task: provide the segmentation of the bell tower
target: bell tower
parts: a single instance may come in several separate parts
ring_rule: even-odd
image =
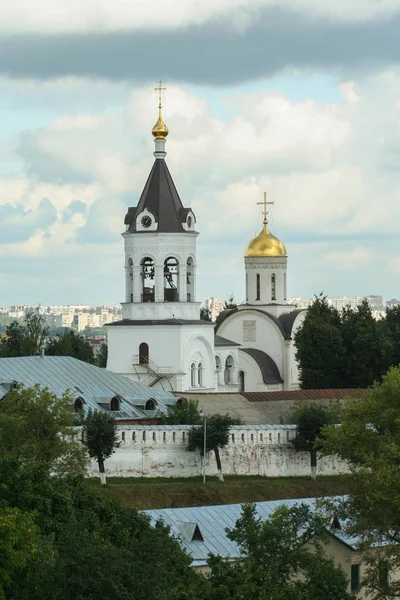
[[[263,228],[257,237],[251,240],[246,249],[245,254],[246,294],[246,305],[262,306],[287,305],[286,279],[287,267],[287,252],[284,244],[269,231],[268,224],[268,206],[275,203],[266,201],[266,192],[264,192],[264,201],[256,203],[263,206]]]
[[[193,210],[184,207],[165,161],[166,154],[165,145],[169,131],[163,120],[162,109],[162,94],[165,89],[161,82],[156,89],[159,95],[158,112],[158,119],[152,130],[155,144],[154,163],[137,205],[128,209],[125,219],[126,230],[123,234],[125,245],[125,300],[122,304],[123,319],[199,319],[200,303],[196,303],[196,239],[198,234],[195,228],[196,220]]]

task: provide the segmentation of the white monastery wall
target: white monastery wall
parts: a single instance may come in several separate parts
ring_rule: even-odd
[[[119,427],[121,445],[105,464],[106,472],[108,476],[129,477],[187,477],[202,475],[202,459],[199,453],[186,451],[190,426],[149,426],[127,425]],[[268,425],[258,426],[236,426],[232,428],[228,445],[221,452],[222,467],[224,475],[262,475],[271,477],[286,476],[310,476],[310,455],[306,452],[295,452],[289,441],[295,434],[295,426],[291,425],[274,426]],[[317,458],[317,474],[322,475],[342,474],[348,472],[347,464],[334,456]],[[206,475],[217,475],[216,463],[214,453],[210,452],[206,460]],[[98,467],[96,462],[92,460],[89,470],[90,476],[98,476]]]

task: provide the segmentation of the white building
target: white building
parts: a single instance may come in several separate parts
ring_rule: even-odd
[[[284,244],[269,232],[267,218],[267,203],[264,199],[264,222],[262,232],[248,244],[245,257],[246,304],[220,314],[216,324],[200,320],[200,304],[196,298],[196,241],[198,234],[195,215],[191,209],[183,206],[165,161],[165,147],[168,130],[163,121],[160,102],[158,120],[152,131],[155,141],[154,163],[137,206],[129,208],[125,220],[125,300],[122,304],[122,320],[108,324],[108,369],[149,385],[180,391],[266,391],[298,388],[298,372],[294,354],[293,334],[302,321],[304,312],[287,303],[286,290],[287,254]]]

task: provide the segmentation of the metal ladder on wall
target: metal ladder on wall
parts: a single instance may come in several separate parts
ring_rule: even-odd
[[[146,357],[138,355],[133,355],[133,366],[135,367],[140,366],[145,368],[148,374],[145,380],[139,382],[147,386],[152,387],[162,379],[165,378],[170,378],[174,374],[172,367],[160,367],[155,363]],[[140,373],[136,371],[139,377],[140,377]]]

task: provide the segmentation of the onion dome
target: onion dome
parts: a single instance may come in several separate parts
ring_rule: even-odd
[[[160,101],[159,106],[159,114],[158,119],[152,130],[152,134],[156,140],[165,140],[165,139],[168,135],[169,131],[162,118],[162,106]]]
[[[264,225],[262,230],[259,235],[258,235],[249,242],[245,252],[245,257],[279,257],[288,255],[284,244],[270,232],[267,224],[264,220]]]

